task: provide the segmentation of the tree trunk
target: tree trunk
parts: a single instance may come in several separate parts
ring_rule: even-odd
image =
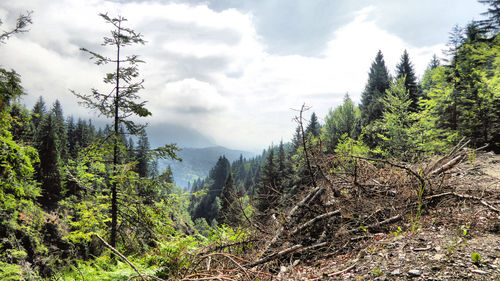
[[[118,161],[118,143],[119,121],[119,86],[120,76],[119,72],[120,62],[120,28],[121,22],[119,22],[118,30],[117,45],[117,51],[116,74],[116,84],[114,104],[114,133],[113,156],[113,176],[115,176],[112,186],[111,214],[112,218],[111,227],[111,235],[110,244],[113,248],[116,246],[117,228],[117,215],[118,211],[117,200],[117,186],[116,177]]]

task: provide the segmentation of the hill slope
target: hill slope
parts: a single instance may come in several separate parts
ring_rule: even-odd
[[[241,156],[244,158],[249,158],[255,156],[255,154],[250,152],[230,149],[220,146],[211,146],[213,147],[197,148],[182,148],[178,155],[183,160],[182,162],[170,160],[161,160],[159,163],[159,167],[160,171],[166,168],[170,165],[173,173],[176,185],[187,188],[188,186],[188,182],[192,182],[196,179],[208,176],[209,171],[216,163],[219,157],[223,155],[231,162],[235,161]]]

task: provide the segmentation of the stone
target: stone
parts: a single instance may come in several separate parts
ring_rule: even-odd
[[[483,275],[487,274],[487,272],[482,270],[475,269],[471,271],[474,273],[475,273]]]
[[[412,269],[414,270],[409,270],[408,273],[410,276],[417,277],[421,275],[421,274],[420,270],[416,269]]]
[[[433,265],[431,268],[432,271],[437,271],[441,270],[441,267],[438,265]]]
[[[395,270],[391,272],[391,275],[395,276],[399,276],[401,274],[400,269],[395,269]]]

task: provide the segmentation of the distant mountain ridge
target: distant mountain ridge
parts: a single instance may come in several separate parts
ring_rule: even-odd
[[[181,151],[177,154],[183,161],[181,162],[168,159],[159,161],[159,167],[160,171],[165,170],[170,164],[176,185],[186,188],[188,187],[188,182],[193,182],[195,179],[207,177],[211,168],[213,168],[220,156],[224,156],[231,162],[232,162],[240,158],[240,156],[247,159],[255,156],[255,154],[247,151],[235,150],[219,146],[209,146],[211,147],[199,148],[181,148]]]

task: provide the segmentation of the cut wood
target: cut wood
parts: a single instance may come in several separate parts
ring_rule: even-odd
[[[283,256],[300,251],[303,247],[302,245],[298,244],[274,254],[271,255],[252,263],[248,265],[245,266],[248,268],[252,268],[258,265],[264,264],[268,262],[276,259]]]
[[[447,192],[445,193],[438,194],[430,196],[429,196],[424,199],[428,200],[433,199],[450,195],[458,198],[475,200],[477,201],[491,210],[497,213],[500,213],[500,210],[490,205],[495,203],[493,202],[488,202],[479,197],[477,197],[469,195],[460,194],[453,192]]]
[[[311,202],[324,191],[324,188],[320,187],[316,187],[310,191],[307,196],[303,198],[300,202],[291,209],[286,217],[285,223],[289,223],[298,210],[307,204]],[[270,241],[264,246],[262,251],[260,252],[261,254],[265,253],[268,249],[276,243],[283,233],[285,229],[284,225],[281,225],[278,229],[276,233]]]
[[[441,174],[441,173],[451,169],[452,168],[462,160],[465,155],[466,154],[460,154],[439,168],[431,172],[430,175],[432,176]]]
[[[337,210],[330,212],[317,216],[303,224],[298,227],[291,232],[290,235],[293,236],[300,232],[301,231],[309,227],[319,221],[333,216],[338,215],[340,214],[340,210]]]

